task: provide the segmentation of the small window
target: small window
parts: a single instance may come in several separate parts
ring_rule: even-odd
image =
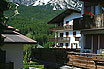
[[[96,5],[98,6],[95,6],[95,15],[100,14],[100,6]]]
[[[102,13],[104,13],[104,7],[102,7]]]
[[[79,37],[75,37],[75,41],[80,41],[82,39]]]
[[[69,21],[66,21],[66,25],[69,25]]]
[[[60,47],[63,47],[63,43],[60,43]]]
[[[76,35],[76,32],[73,32],[73,35]]]
[[[69,32],[66,32],[66,35],[69,35]]]
[[[63,33],[60,33],[60,37],[63,37]]]
[[[70,21],[66,21],[66,24],[70,23],[68,22]]]
[[[70,44],[67,43],[64,45],[68,46]]]
[[[80,31],[78,31],[75,33],[79,35],[80,33]]]

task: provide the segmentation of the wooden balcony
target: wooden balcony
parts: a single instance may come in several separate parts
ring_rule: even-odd
[[[60,27],[55,27],[48,29],[51,31],[56,31],[67,30],[72,30],[73,28],[73,26],[64,26],[62,27],[58,26]]]
[[[73,26],[73,30],[86,30],[90,29],[88,30],[97,29],[104,29],[104,13],[101,14],[97,15],[96,15],[93,17],[89,17],[87,16],[79,19],[75,19],[74,22]]]
[[[70,37],[60,37],[56,38],[52,37],[54,38],[49,38],[49,41],[53,41],[56,42],[54,41],[63,42],[70,41]]]

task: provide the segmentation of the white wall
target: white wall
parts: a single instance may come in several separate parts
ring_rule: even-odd
[[[64,18],[64,27],[66,25],[66,21],[69,21],[69,25],[73,25],[73,19],[78,18],[82,17],[81,16],[81,14],[79,13],[72,13],[72,14]]]
[[[66,32],[69,32],[69,36],[67,37],[70,37],[70,41],[68,42],[69,41],[65,42],[60,42],[58,43],[63,43],[63,47],[66,48],[65,45],[65,43],[69,43],[68,49],[69,48],[71,48],[71,43],[77,43],[78,44],[78,48],[82,48],[79,46],[79,41],[75,41],[75,37],[73,37],[73,30],[68,31],[64,30],[62,31],[58,31],[58,35],[57,33],[58,37],[60,37],[60,33],[63,33],[63,37],[66,37]],[[73,25],[73,19],[78,18],[82,17],[81,16],[81,14],[79,13],[72,13],[72,14],[64,18],[63,24],[64,22],[63,26],[66,26],[66,21],[69,21],[69,25]],[[76,37],[81,37],[80,31],[77,31],[76,33]]]
[[[81,12],[81,16],[84,12],[84,2],[80,2],[82,3]]]
[[[63,43],[63,47],[66,48],[65,45],[65,43],[69,43],[68,49],[69,48],[71,48],[71,43],[77,43],[78,44],[78,48],[81,48],[81,46],[79,46],[79,41],[75,41],[75,37],[73,37],[73,30],[71,31],[59,31],[58,33],[58,37],[60,37],[60,33],[64,33],[63,36],[64,37],[66,37],[66,32],[69,32],[69,36],[67,37],[70,37],[70,41],[68,42],[60,42],[58,43]],[[76,37],[81,37],[80,31],[76,31]]]
[[[80,31],[76,31],[76,37],[81,37]]]
[[[3,48],[1,49],[6,51],[6,63],[10,62],[14,62],[14,69],[23,69],[23,45],[21,44],[6,44],[2,47]]]

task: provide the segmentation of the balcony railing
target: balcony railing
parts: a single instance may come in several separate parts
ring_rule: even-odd
[[[93,18],[89,17],[84,17],[79,19],[75,19],[74,21],[73,28],[74,30],[78,30],[91,29],[104,29],[104,13],[98,15],[95,15]]]
[[[57,41],[59,42],[64,41],[62,42],[66,41],[70,41],[70,37],[60,37],[56,38],[49,38],[49,41]]]
[[[48,29],[51,31],[62,30],[72,30],[73,28],[72,24],[71,26],[67,26],[59,27],[61,26],[57,27],[55,27]]]

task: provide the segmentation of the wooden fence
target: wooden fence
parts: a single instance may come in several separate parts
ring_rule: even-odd
[[[98,54],[84,53],[70,52],[68,53],[69,63],[68,61],[67,65],[71,65],[72,66],[84,68],[91,69],[103,69],[104,67],[104,59],[103,55]]]
[[[32,49],[32,57],[33,61],[39,62],[40,63],[46,65],[57,66],[55,67],[60,66],[61,66],[65,64],[66,62],[67,64],[67,51],[74,51],[78,52],[80,50],[72,49],[66,49],[58,48],[60,49],[56,48],[58,49],[52,48],[34,48],[36,49]]]
[[[60,66],[67,65],[81,68],[92,69],[104,69],[104,56],[99,54],[85,53],[80,53],[79,50],[73,49],[64,49],[58,48],[60,49],[56,48],[57,49],[53,48],[36,48],[32,49],[32,60],[41,64],[44,64],[45,65],[59,68]]]
[[[0,69],[14,69],[14,63],[12,62],[8,62],[10,63],[1,63],[0,65]]]

